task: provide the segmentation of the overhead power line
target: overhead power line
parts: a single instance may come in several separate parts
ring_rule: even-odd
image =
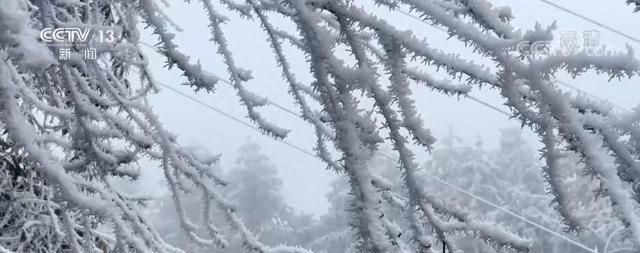
[[[568,237],[552,230],[544,226],[514,212],[504,207],[487,200],[437,177],[429,175],[424,175],[428,178],[436,181],[461,193],[495,208],[512,216],[526,223],[534,226],[542,230],[569,242],[570,243],[575,245],[590,252],[597,253],[597,251],[592,249],[587,246]],[[181,96],[217,113],[257,132],[261,134],[263,133],[256,127],[228,113],[196,98],[178,90],[168,85],[158,81],[154,82]],[[284,144],[289,147],[321,162],[325,163],[321,158],[299,146],[282,139],[271,138]],[[381,154],[381,156],[392,161],[396,161],[396,159],[385,154]]]
[[[213,106],[183,92],[179,90],[161,82],[155,80],[155,83],[176,93],[183,97],[209,109],[221,115],[249,128],[258,132],[262,135],[262,131],[257,127],[251,124],[246,122],[239,118]],[[275,140],[280,142],[310,157],[317,158],[317,156],[310,152],[283,139],[275,138]]]
[[[572,244],[589,252],[598,253],[598,251],[590,248],[583,244],[568,237],[550,229],[525,217],[514,212],[503,206],[501,206],[474,194],[457,186],[445,181],[440,178],[425,174],[425,177],[429,178],[466,195],[483,203],[499,210],[511,216],[550,234],[566,241]]]
[[[436,181],[461,193],[495,208],[512,216],[526,223],[534,226],[554,236],[556,236],[589,252],[598,253],[598,252],[581,243],[574,240],[566,236],[552,230],[544,226],[514,212],[505,207],[499,205],[492,202],[454,185],[440,178],[429,175],[424,175],[428,178]],[[239,118],[194,97],[159,81],[155,81],[155,83],[193,102],[234,121],[261,134],[262,134],[261,130],[251,124],[246,122]],[[282,143],[289,147],[310,157],[316,159],[322,163],[326,163],[321,158],[299,146],[282,139],[278,139],[272,138],[272,139]],[[395,162],[397,159],[382,153],[381,156]]]
[[[279,104],[273,101],[267,97],[261,97],[259,98],[265,101],[269,104],[280,110],[296,117],[301,117],[303,116],[294,111],[289,109],[285,106]],[[221,78],[217,75],[208,71],[204,70],[202,71],[205,73],[216,77],[219,81],[231,86],[233,86],[231,82],[223,78]],[[158,53],[159,53],[156,48],[149,44],[141,41],[140,44],[148,48],[153,50],[153,52]]]
[[[597,21],[584,15],[567,8],[559,5],[551,1],[547,0],[537,0],[562,11],[589,22],[616,34],[632,41],[636,43],[640,44],[640,39],[619,30]]]
[[[613,32],[633,41],[640,44],[640,40],[632,36],[610,27],[587,17],[558,5],[547,0],[539,0],[549,5],[560,9],[561,10],[583,19]],[[617,109],[627,112],[629,110],[623,107],[605,99],[601,98],[586,91],[559,79],[553,78],[552,82],[556,83],[571,89],[581,94],[584,94],[588,96],[601,102],[609,103]],[[438,30],[448,33],[448,31],[442,27],[436,26],[406,11],[398,9],[397,11],[403,15],[428,25]],[[489,105],[482,101],[477,101],[471,97],[469,97],[473,100],[486,106],[491,107],[495,107],[490,105]]]
[[[518,214],[504,207],[487,200],[437,177],[426,175],[426,177],[436,181],[461,193],[484,203],[510,215],[526,223],[534,226],[544,231],[562,239],[572,244],[589,252],[597,253],[597,250],[594,250],[583,244]],[[168,85],[155,81],[162,86],[190,100],[241,124],[263,134],[258,128],[249,123],[245,122],[238,118],[178,90]],[[512,114],[504,110],[490,104],[482,100],[470,95],[466,95],[467,98],[499,113],[508,116],[512,116]],[[323,163],[325,162],[316,155],[308,151],[303,148],[282,139],[274,139],[308,156],[316,159]],[[263,99],[278,109],[296,117],[301,118],[298,113],[272,101],[265,96]],[[588,95],[594,98],[603,101],[607,101],[558,79],[554,80],[560,84]],[[405,11],[397,10],[402,14],[432,26],[437,29],[442,31],[447,32],[444,28],[434,26],[419,18]],[[143,45],[157,52],[154,47],[146,43],[142,42]],[[640,40],[634,38],[627,35],[626,37],[640,44]],[[390,160],[395,161],[397,160],[382,153],[382,156]],[[220,78],[218,79],[225,83],[231,85],[230,81]],[[619,105],[612,104],[622,110],[627,110]],[[607,29],[614,29],[607,26],[601,25]],[[218,76],[209,72],[205,71],[205,73]],[[539,1],[548,2],[546,0]]]
[[[499,108],[472,95],[467,94],[463,96],[475,102],[495,111],[499,113],[504,114],[508,116],[513,116],[504,110]],[[282,111],[295,117],[302,118],[302,115],[284,106],[273,101],[269,97],[263,96],[265,97],[260,97],[269,104]],[[217,75],[208,71],[203,70],[204,73],[218,77],[218,80],[228,85],[232,85],[228,80],[221,78]],[[141,42],[139,43],[148,48],[153,50],[153,52],[159,53],[156,48],[145,42]]]
[[[624,112],[628,112],[629,110],[628,109],[621,106],[613,103],[607,100],[601,98],[593,94],[583,90],[566,82],[556,79],[556,82],[577,92],[580,94],[583,94],[593,99],[610,104],[610,105],[619,110]]]

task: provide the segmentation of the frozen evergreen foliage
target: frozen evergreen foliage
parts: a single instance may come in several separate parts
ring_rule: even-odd
[[[0,178],[0,231],[2,237],[2,248],[14,250],[18,252],[61,252],[64,248],[69,249],[69,245],[65,243],[63,228],[59,225],[65,222],[63,218],[52,220],[50,214],[58,211],[58,204],[53,201],[54,190],[33,170],[33,166],[28,162],[20,151],[13,148],[13,144],[7,141],[5,132],[0,140],[0,167],[2,171]],[[66,219],[72,219],[68,215]]]
[[[256,236],[262,242],[274,245],[284,243],[299,245],[309,240],[313,223],[312,216],[296,213],[292,208],[285,204],[281,189],[281,181],[274,166],[270,164],[267,157],[261,154],[259,146],[253,143],[247,143],[241,148],[236,167],[232,168],[227,172],[219,171],[227,180],[229,184],[222,194],[233,200],[238,210],[238,216],[242,217],[248,229],[255,232]],[[149,209],[151,213],[151,218],[160,235],[173,245],[191,253],[210,252],[211,249],[203,248],[193,244],[181,231],[174,229],[178,226],[177,221],[165,218],[175,216],[174,204],[170,196],[166,196]],[[242,252],[243,246],[241,236],[234,231],[232,227],[224,226],[219,229],[228,235],[229,245],[223,249],[219,249],[215,252]],[[199,212],[202,202],[200,198],[195,198],[185,194],[183,205],[187,211],[186,216],[193,218],[197,222],[202,222]],[[217,211],[213,217],[217,221],[224,222],[222,217]]]
[[[435,244],[442,241],[451,253],[461,247],[460,236],[501,249],[527,251],[533,240],[485,219],[480,219],[469,206],[452,203],[425,187],[422,175],[433,173],[419,168],[409,140],[431,152],[436,141],[415,107],[411,85],[415,82],[447,95],[463,95],[483,85],[498,89],[514,116],[537,133],[543,146],[541,153],[545,163],[542,174],[555,208],[569,231],[584,231],[593,220],[581,214],[574,202],[576,193],[566,188],[564,165],[571,156],[597,184],[596,195],[606,200],[635,250],[640,248],[640,222],[637,211],[640,192],[640,107],[620,115],[609,108],[560,91],[552,82],[555,73],[564,72],[577,76],[591,70],[615,79],[636,76],[640,67],[632,49],[600,55],[579,52],[569,55],[555,51],[543,57],[523,57],[511,49],[523,41],[551,41],[555,25],[520,32],[509,23],[513,17],[509,8],[497,8],[485,0],[370,0],[376,4],[388,8],[390,12],[407,9],[431,25],[446,29],[452,38],[465,43],[476,55],[492,62],[491,68],[433,47],[408,31],[403,31],[358,5],[358,0],[298,0],[282,1],[260,0],[200,0],[208,16],[212,42],[227,68],[228,78],[250,119],[265,133],[283,139],[289,132],[265,118],[257,109],[269,103],[244,87],[252,72],[237,65],[224,33],[224,22],[233,18],[246,18],[261,25],[283,78],[303,117],[315,128],[317,155],[347,181],[349,196],[346,218],[354,237],[346,247],[361,253],[432,252]],[[242,220],[220,189],[228,183],[211,171],[217,157],[199,157],[178,144],[175,136],[162,126],[145,99],[156,88],[140,49],[138,25],[143,24],[156,36],[158,51],[165,56],[168,68],[178,68],[194,90],[213,91],[220,77],[210,75],[177,48],[168,18],[159,6],[168,2],[149,0],[12,1],[0,4],[0,120],[8,142],[45,188],[37,196],[43,209],[50,199],[58,205],[43,218],[51,226],[36,236],[61,238],[72,252],[97,252],[96,237],[100,237],[116,252],[185,252],[165,242],[139,210],[140,197],[121,193],[109,182],[112,176],[135,180],[141,171],[136,162],[143,158],[158,162],[165,177],[180,226],[194,245],[205,247],[226,247],[230,240],[220,227],[229,226],[248,252],[310,252],[300,247],[267,246]],[[82,59],[79,46],[72,48],[69,62],[54,59],[55,47],[34,39],[42,27],[109,27],[119,32],[117,41],[98,50],[98,60]],[[368,164],[382,143],[390,144],[397,161],[400,188],[374,171]],[[314,80],[309,85],[298,81],[283,48],[286,42],[304,54]],[[185,208],[185,194],[201,196],[200,221],[196,223]],[[270,21],[274,15],[294,23],[294,29],[282,30]],[[17,245],[2,242],[0,251],[18,251]],[[440,80],[428,67],[435,67],[449,76]],[[17,178],[2,187],[21,187],[23,179]],[[100,236],[95,220],[112,236]],[[337,150],[338,161],[333,160],[331,149]],[[231,16],[223,16],[222,8],[228,9]],[[12,221],[16,224],[31,224],[26,221]],[[136,80],[128,73],[139,72]]]
[[[448,179],[453,184],[469,190],[475,195],[512,210],[525,217],[554,231],[562,231],[562,221],[557,211],[551,206],[552,196],[545,193],[544,179],[540,174],[541,162],[537,159],[535,150],[521,137],[521,129],[514,128],[501,130],[500,145],[496,150],[487,150],[480,141],[474,145],[463,143],[453,132],[443,137],[435,149],[432,156],[424,165],[424,173]],[[614,235],[608,246],[609,252],[625,252],[632,248],[629,242],[620,241],[615,233],[621,226],[604,199],[595,199],[585,193],[593,190],[598,186],[588,178],[580,177],[582,166],[576,161],[576,157],[567,157],[563,162],[562,181],[572,195],[571,206],[587,222],[582,233],[572,235],[568,234],[570,238],[592,248],[602,250],[610,236]],[[425,188],[441,198],[446,198],[449,203],[464,205],[473,211],[472,215],[477,219],[495,221],[520,234],[536,239],[530,247],[530,252],[583,252],[584,250],[558,237],[530,225],[515,217],[468,196],[434,184],[425,183]],[[315,240],[302,244],[319,252],[354,252],[353,239],[355,235],[344,222],[349,219],[345,208],[351,199],[348,182],[342,177],[332,183],[332,191],[326,195],[331,205],[328,214],[320,217],[313,231]],[[390,151],[382,149],[374,158],[369,165],[375,173],[389,182],[392,188],[398,190],[402,189],[402,181],[396,166],[386,158]],[[481,241],[475,240],[472,234],[460,233],[451,236],[451,240],[456,242],[459,249],[470,253],[493,252],[506,252],[491,247]],[[403,222],[396,225],[402,230],[410,230],[409,223]],[[399,219],[402,212],[390,212],[386,215]],[[422,173],[419,177],[425,182],[433,182]],[[442,243],[435,243],[436,249],[441,249]],[[403,233],[400,238],[411,237]]]
[[[519,214],[555,231],[562,231],[560,214],[550,204],[554,198],[545,193],[544,179],[539,173],[542,166],[532,148],[521,135],[520,129],[502,129],[499,149],[486,151],[480,143],[470,147],[459,141],[453,133],[443,139],[440,146],[436,147],[431,160],[426,163],[426,170],[442,178],[449,178],[456,184],[487,200],[515,211]],[[572,197],[569,208],[576,211],[576,215],[587,221],[581,233],[570,237],[594,249],[603,249],[608,236],[622,226],[613,216],[605,201],[601,199],[597,200],[584,193],[594,190],[596,186],[590,179],[579,177],[583,169],[575,157],[566,157],[561,165],[560,177],[562,185]],[[478,217],[498,221],[519,233],[536,239],[531,248],[531,252],[581,252],[585,250],[573,245],[564,240],[525,223],[521,220],[466,195],[455,193],[434,186],[432,190],[454,202],[467,203]],[[487,252],[480,250],[482,246],[465,238],[464,252]],[[619,249],[626,246],[616,241],[608,249]],[[463,178],[455,175],[468,175]]]
[[[3,211],[0,246],[3,251],[14,252],[53,252],[65,247],[70,252],[185,252],[164,242],[139,210],[139,204],[145,200],[138,196],[131,196],[117,190],[109,180],[115,177],[136,180],[140,172],[138,159],[150,159],[159,163],[172,196],[180,226],[196,245],[208,247],[225,247],[228,241],[211,218],[214,208],[239,235],[245,250],[255,252],[306,252],[301,248],[277,245],[273,247],[261,243],[236,214],[236,209],[221,195],[220,188],[227,183],[217,177],[210,168],[217,158],[197,156],[175,142],[176,137],[162,126],[146,101],[146,96],[156,89],[146,67],[146,60],[138,48],[138,20],[144,16],[149,23],[156,21],[157,13],[144,15],[145,6],[150,2],[118,1],[9,1],[0,5],[0,49],[0,121],[8,143],[21,162],[11,165],[3,164],[3,206],[19,201]],[[122,33],[112,45],[98,47],[98,60],[83,59],[79,46],[73,47],[69,61],[58,61],[53,56],[56,46],[48,46],[36,40],[39,29],[47,27],[107,27]],[[168,50],[195,85],[206,87],[213,80],[168,45]],[[195,223],[185,215],[181,193],[201,196],[203,222]],[[139,72],[140,80],[130,80],[128,74],[131,70]],[[16,166],[25,167],[23,175],[16,174],[9,169]],[[18,204],[28,194],[34,195],[26,205]],[[99,224],[105,232],[97,230]],[[30,244],[19,243],[28,240]]]

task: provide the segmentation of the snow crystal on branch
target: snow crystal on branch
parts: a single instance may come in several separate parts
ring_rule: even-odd
[[[274,124],[256,110],[271,103],[245,88],[252,72],[238,66],[222,28],[224,23],[237,17],[257,22],[265,33],[283,78],[302,116],[314,129],[316,153],[327,165],[347,178],[353,198],[349,206],[350,222],[356,235],[352,248],[365,252],[426,252],[440,240],[452,251],[457,247],[452,234],[469,233],[494,245],[526,251],[531,241],[472,215],[458,206],[446,202],[422,188],[414,153],[408,144],[408,138],[430,151],[435,140],[415,105],[412,81],[448,95],[467,95],[472,88],[487,85],[499,90],[514,117],[535,130],[544,145],[542,152],[546,165],[543,170],[556,208],[569,228],[579,230],[585,224],[568,203],[571,196],[562,189],[562,179],[557,167],[565,152],[581,156],[583,165],[601,186],[598,195],[607,197],[617,217],[625,226],[637,248],[640,243],[640,221],[637,216],[640,167],[640,110],[620,115],[603,106],[561,91],[553,83],[553,75],[562,70],[576,77],[590,70],[616,79],[638,75],[640,65],[631,49],[595,56],[582,53],[571,55],[551,54],[541,58],[515,56],[509,50],[523,41],[551,41],[555,23],[546,28],[538,24],[530,31],[520,32],[509,23],[513,16],[509,8],[495,7],[486,0],[378,0],[372,2],[389,7],[391,13],[407,8],[429,24],[443,28],[453,37],[473,49],[474,53],[491,62],[491,68],[433,47],[409,31],[402,31],[386,20],[372,14],[355,1],[321,0],[272,1],[268,0],[220,1],[231,12],[225,14],[210,0],[201,0],[208,16],[213,41],[227,69],[229,80],[249,117],[262,131],[277,138],[285,138],[289,131]],[[36,7],[19,0],[0,6],[0,45],[3,61],[0,65],[0,118],[9,140],[21,151],[21,155],[61,196],[54,234],[66,234],[66,246],[79,253],[95,244],[88,236],[75,230],[90,218],[97,217],[115,231],[115,238],[106,239],[115,251],[182,252],[164,242],[140,214],[133,197],[123,196],[106,180],[111,177],[137,178],[140,172],[135,162],[144,157],[158,162],[173,196],[181,227],[194,242],[202,246],[226,246],[226,238],[212,221],[212,209],[217,208],[240,236],[248,251],[266,252],[309,252],[299,247],[265,245],[245,226],[232,204],[219,193],[225,182],[209,170],[214,160],[195,156],[176,142],[176,137],[163,127],[144,99],[155,86],[139,48],[138,17],[158,38],[158,49],[167,58],[167,68],[178,67],[194,89],[212,91],[220,78],[207,73],[180,51],[169,28],[172,23],[153,0],[124,1],[97,0],[87,4],[75,1],[59,2],[41,1]],[[46,25],[119,26],[128,34],[112,47],[100,53],[97,61],[81,60],[75,49],[69,62],[57,62],[51,56],[51,49],[33,39],[35,29]],[[402,175],[403,190],[397,191],[376,175],[367,164],[380,145],[388,141],[393,146]],[[313,79],[308,85],[299,81],[291,64],[295,60],[283,50],[283,43],[288,43],[306,57]],[[200,225],[186,217],[180,193],[199,193],[205,206],[200,214],[208,221]],[[295,23],[295,31],[283,29],[270,22],[271,14]],[[133,68],[141,73],[141,81],[135,89],[127,74]],[[390,212],[387,203],[404,214],[397,221],[386,214]],[[426,64],[449,76],[438,81]],[[411,237],[410,241],[400,237],[407,222]],[[381,76],[388,76],[388,87],[381,85]],[[335,148],[340,159],[334,162],[331,147]],[[336,51],[347,48],[346,58]],[[320,108],[314,108],[310,101],[319,102]],[[373,101],[373,109],[362,100]],[[91,235],[99,233],[90,227]]]
[[[30,26],[29,19],[29,8],[34,8],[34,6],[29,6],[25,1],[11,1],[4,3],[0,9],[0,40],[0,44],[7,46],[9,55],[8,56],[20,63],[25,68],[34,71],[39,71],[55,63],[55,61],[52,54],[45,45],[37,41],[39,31]]]
[[[142,17],[160,37],[160,47],[171,63],[178,66],[197,89],[211,90],[218,78],[204,73],[200,66],[189,63],[187,56],[177,51],[171,34],[166,30],[166,20],[153,1],[127,2],[99,1],[70,8],[43,0],[41,5],[28,7],[29,13],[19,3],[0,6],[1,13],[9,11],[0,25],[11,26],[10,33],[0,35],[0,56],[4,59],[0,64],[0,118],[3,134],[23,159],[21,163],[49,195],[36,196],[50,211],[48,215],[53,223],[38,229],[50,242],[60,244],[49,249],[61,248],[75,252],[112,251],[117,252],[185,252],[166,243],[150,225],[140,210],[139,205],[145,203],[144,198],[122,194],[109,180],[118,177],[137,180],[140,174],[139,159],[148,159],[159,163],[175,202],[179,220],[183,231],[198,245],[208,247],[224,247],[227,240],[210,218],[215,207],[227,217],[226,221],[242,235],[246,244],[260,252],[308,252],[301,248],[284,246],[271,247],[259,242],[235,214],[235,208],[221,195],[219,187],[227,184],[210,170],[216,158],[196,156],[178,144],[174,135],[164,128],[146,101],[146,94],[155,89],[146,65],[146,60],[137,45],[137,17]],[[50,24],[61,25],[80,24],[90,27],[99,26],[94,22],[100,22],[100,27],[121,26],[128,36],[115,42],[112,48],[100,52],[96,60],[80,58],[74,47],[70,61],[56,61],[50,57],[52,49],[30,38],[20,39],[25,44],[15,44],[16,36],[26,36],[33,28],[26,24]],[[201,214],[208,222],[197,224],[184,215],[181,194],[186,191],[200,195],[205,203]],[[47,62],[36,69],[24,64],[22,54],[33,54],[37,45],[43,49],[32,59]],[[248,104],[256,106],[267,104],[254,94],[244,92]],[[17,191],[15,183],[23,179],[17,175],[17,181],[1,182],[2,190]],[[131,69],[140,71],[140,82],[132,82],[127,74]],[[42,241],[35,241],[31,244],[11,245],[17,247],[45,247]],[[245,81],[250,78],[249,72],[237,69],[237,78]],[[99,229],[105,226],[112,236],[104,236]],[[280,136],[284,136],[286,131],[268,127]],[[14,212],[7,212],[5,217],[16,220]],[[20,49],[19,55],[11,51]]]

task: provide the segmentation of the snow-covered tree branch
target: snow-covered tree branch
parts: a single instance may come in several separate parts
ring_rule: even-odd
[[[636,12],[640,11],[640,1],[636,0],[626,0],[627,4],[631,5],[635,5],[634,13],[635,12]]]
[[[448,203],[425,188],[410,140],[430,153],[436,140],[415,105],[413,83],[424,85],[444,95],[466,96],[471,90],[485,85],[497,89],[514,116],[537,133],[545,147],[540,151],[546,163],[543,172],[557,210],[571,230],[583,230],[585,222],[570,205],[571,194],[563,189],[559,163],[568,152],[579,156],[588,173],[602,186],[597,195],[606,197],[636,248],[640,248],[640,222],[637,211],[640,198],[640,108],[620,115],[605,107],[561,91],[552,80],[561,71],[576,77],[590,71],[613,78],[628,78],[639,74],[640,64],[629,46],[626,51],[595,55],[582,51],[569,55],[554,51],[543,57],[524,57],[513,50],[520,42],[552,41],[555,24],[522,32],[510,25],[513,15],[508,7],[494,7],[486,0],[373,0],[365,4],[384,6],[391,13],[408,9],[429,25],[444,29],[451,37],[472,48],[476,55],[492,63],[489,67],[429,45],[427,41],[372,13],[355,0],[300,0],[282,1],[260,0],[201,0],[211,33],[210,40],[225,65],[229,81],[252,122],[266,134],[281,139],[290,131],[278,126],[258,111],[270,103],[250,90],[246,84],[252,77],[250,71],[238,65],[224,31],[226,21],[234,18],[251,20],[261,26],[283,78],[302,116],[314,129],[317,156],[348,180],[352,200],[347,209],[356,238],[353,244],[358,252],[431,252],[435,244],[442,241],[452,253],[457,247],[452,237],[466,232],[499,248],[527,251],[532,241],[490,222],[479,219],[460,206]],[[210,74],[179,49],[172,30],[173,22],[162,10],[163,1],[141,0],[19,1],[4,2],[0,9],[0,122],[16,156],[51,194],[38,193],[39,207],[54,208],[46,238],[55,237],[75,252],[95,252],[98,222],[116,236],[106,239],[116,252],[184,252],[166,243],[137,209],[138,196],[125,196],[109,182],[114,177],[136,180],[140,173],[139,161],[144,158],[157,162],[170,190],[181,228],[195,244],[206,247],[226,247],[228,240],[211,217],[215,208],[241,237],[247,252],[310,252],[298,247],[264,245],[245,225],[232,203],[219,192],[227,183],[210,169],[217,157],[198,157],[177,143],[176,136],[164,128],[146,101],[146,96],[157,89],[141,48],[139,24],[145,24],[157,39],[157,48],[166,60],[166,68],[178,68],[194,91],[214,92],[217,83],[225,78]],[[55,27],[80,27],[118,31],[117,39],[108,45],[100,45],[95,61],[82,58],[83,45],[73,43],[66,62],[55,58],[57,47],[35,39],[40,29]],[[367,165],[382,143],[392,145],[402,176],[402,189],[393,189]],[[285,42],[304,55],[313,78],[309,84],[300,81],[290,63],[292,56],[284,52]],[[187,216],[181,193],[197,193],[203,198],[202,228]],[[272,17],[284,18],[295,26],[288,30],[275,26]],[[16,188],[21,180],[3,181],[3,187]],[[408,222],[410,231],[402,231],[398,224]],[[409,240],[399,237],[402,232],[412,235]],[[387,215],[400,209],[402,216]]]
[[[165,243],[141,214],[138,207],[139,196],[127,196],[113,187],[111,181],[115,177],[136,180],[140,172],[138,161],[143,158],[158,161],[172,193],[182,229],[199,245],[224,247],[227,241],[212,222],[205,222],[206,233],[197,233],[198,225],[185,217],[180,192],[190,192],[202,195],[204,202],[203,216],[210,219],[212,208],[218,208],[232,226],[241,234],[247,250],[254,252],[306,252],[302,248],[280,246],[270,247],[259,242],[238,217],[232,204],[220,195],[218,187],[227,184],[210,171],[210,166],[216,161],[216,157],[197,157],[176,143],[175,137],[162,126],[146,101],[146,95],[155,89],[144,58],[138,47],[137,19],[141,16],[137,3],[128,1],[39,2],[13,1],[2,6],[2,26],[7,27],[0,42],[2,46],[0,69],[0,93],[2,97],[0,117],[7,138],[25,162],[25,173],[33,173],[42,193],[36,196],[51,213],[45,225],[51,227],[48,238],[63,237],[58,242],[74,252],[96,252],[99,246],[95,242],[96,232],[86,223],[96,219],[114,236],[107,242],[112,250],[118,252],[184,252]],[[53,56],[55,45],[48,47],[32,38],[36,31],[49,26],[58,27],[82,26],[97,29],[107,27],[120,31],[122,36],[111,45],[99,49],[97,60],[82,59],[78,48],[74,46],[69,61],[58,61]],[[192,64],[170,44],[171,35],[165,34],[166,54],[173,58],[197,87],[211,88],[214,80]],[[24,179],[19,178],[6,183],[16,191]],[[138,71],[141,82],[132,82],[129,71]],[[31,221],[11,221],[26,226],[32,226],[41,219]],[[55,250],[57,246],[46,245],[47,241],[33,247]],[[143,15],[150,24],[161,19],[153,15]],[[10,243],[22,253],[24,245]],[[3,233],[2,236],[20,236],[20,234]],[[6,217],[17,220],[9,212]],[[155,27],[158,33],[162,32],[161,27]]]

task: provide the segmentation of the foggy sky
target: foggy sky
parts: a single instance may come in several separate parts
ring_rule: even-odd
[[[238,148],[249,139],[262,146],[264,152],[279,169],[279,174],[284,180],[284,193],[289,204],[299,210],[316,214],[325,213],[328,206],[324,196],[328,189],[328,183],[336,176],[320,162],[236,122],[230,120],[167,89],[163,89],[159,94],[151,96],[150,101],[165,127],[177,135],[183,145],[199,145],[214,153],[222,154],[221,164],[224,169],[233,168]],[[500,128],[521,126],[519,122],[464,98],[449,97],[421,87],[413,90],[416,105],[425,123],[437,137],[445,135],[451,126],[468,144],[473,144],[480,136],[487,148],[495,147]],[[281,78],[270,47],[257,23],[247,20],[240,20],[233,14],[228,14],[233,20],[223,27],[238,66],[252,71],[254,79],[247,84],[247,88],[293,110],[298,111],[287,91],[287,85]],[[194,1],[190,4],[179,1],[171,1],[171,6],[165,12],[184,30],[176,34],[176,41],[182,52],[190,56],[193,62],[200,61],[204,69],[224,78],[228,75],[214,44],[209,41],[211,35],[207,26],[208,20],[201,3]],[[495,5],[511,7],[515,17],[512,23],[518,29],[527,30],[532,29],[537,21],[546,26],[557,20],[557,32],[576,31],[580,37],[585,30],[597,30],[600,34],[600,43],[611,49],[624,49],[625,42],[639,49],[639,44],[549,6],[538,0],[512,1],[494,0]],[[636,37],[640,37],[640,13],[632,13],[633,8],[626,5],[624,0],[595,1],[580,0],[555,0],[556,3]],[[214,94],[193,94],[190,88],[180,85],[185,80],[177,70],[166,71],[163,58],[152,50],[144,49],[150,60],[150,68],[156,80],[170,85],[247,122],[246,111],[229,85],[220,82]],[[558,78],[629,109],[640,102],[638,79],[607,82],[607,78],[591,73],[574,80],[562,74]],[[448,41],[446,34],[416,20],[397,14],[392,15],[381,10],[375,11],[402,29],[410,29],[420,37],[426,37],[430,46],[450,52],[460,52],[462,56],[470,55],[471,51],[453,39]],[[315,140],[310,126],[303,120],[271,108],[259,108],[265,117],[281,126],[292,130],[287,140],[312,152]],[[299,53],[290,58],[298,79],[308,84],[311,78],[303,56]],[[496,91],[484,88],[471,94],[507,111]],[[157,192],[160,174],[156,168],[146,168],[145,173],[145,184],[150,192]],[[414,149],[421,164],[429,157],[423,150]],[[145,31],[142,41],[154,44],[156,38]],[[291,30],[291,24],[274,18],[273,22]],[[536,138],[529,130],[525,129],[532,142]]]

